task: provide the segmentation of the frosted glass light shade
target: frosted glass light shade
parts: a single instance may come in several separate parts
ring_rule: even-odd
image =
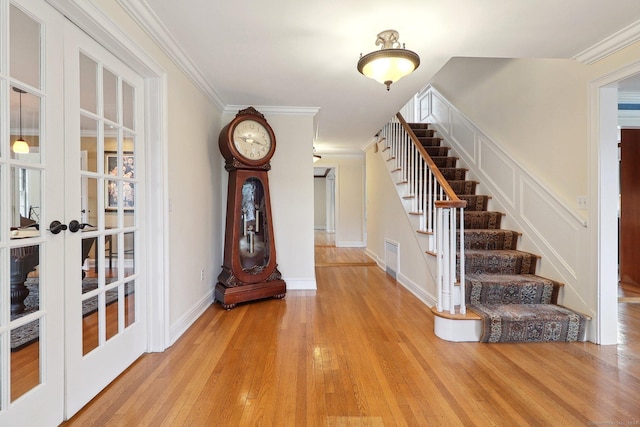
[[[415,53],[404,49],[387,49],[370,53],[362,57],[359,63],[358,69],[364,75],[388,86],[414,71],[419,63],[419,58]]]
[[[358,71],[364,75],[386,85],[388,91],[391,84],[414,71],[419,66],[420,62],[419,56],[414,52],[399,47],[397,30],[387,30],[378,34],[377,44],[383,47],[379,50],[360,57],[357,65]]]
[[[29,146],[28,144],[25,140],[20,138],[20,139],[15,140],[12,146],[12,151],[15,153],[29,153]]]

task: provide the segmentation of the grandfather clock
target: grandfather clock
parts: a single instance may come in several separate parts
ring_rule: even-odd
[[[229,174],[224,255],[224,262],[215,289],[215,300],[220,302],[225,309],[232,309],[237,303],[272,297],[283,298],[286,292],[286,284],[277,268],[268,179],[270,160],[274,154],[276,145],[275,134],[263,115],[253,108],[253,106],[238,112],[234,119],[222,129],[219,138],[219,148],[225,160],[225,168]]]

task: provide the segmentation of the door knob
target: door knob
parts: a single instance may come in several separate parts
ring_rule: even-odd
[[[61,223],[60,221],[55,220],[50,223],[50,227],[48,230],[53,234],[58,234],[62,231],[66,230],[68,228],[67,225]]]
[[[74,233],[78,231],[79,230],[83,229],[88,226],[93,228],[94,226],[90,224],[86,223],[81,223],[76,220],[71,220],[68,226],[69,231],[73,232]]]

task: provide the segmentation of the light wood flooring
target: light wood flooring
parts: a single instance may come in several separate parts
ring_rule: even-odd
[[[243,304],[228,312],[214,304],[168,351],[143,356],[64,426],[471,426],[557,426],[640,425],[640,304],[620,304],[620,345],[600,346],[588,343],[492,344],[447,342],[434,337],[432,311],[365,257],[358,261],[349,258],[345,266],[316,267],[318,291],[289,291],[284,299]],[[341,251],[319,243],[316,258],[326,264],[337,264]]]

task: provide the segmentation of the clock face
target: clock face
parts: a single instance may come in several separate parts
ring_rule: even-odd
[[[233,144],[238,153],[246,159],[253,161],[258,161],[263,159],[270,153],[272,142],[270,134],[266,127],[262,124],[255,120],[247,119],[237,124],[233,131]]]

